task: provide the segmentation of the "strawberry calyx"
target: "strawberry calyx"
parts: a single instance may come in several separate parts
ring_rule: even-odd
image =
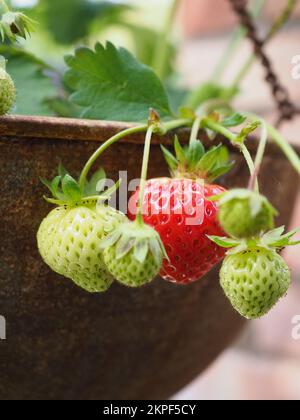
[[[234,162],[230,162],[228,149],[222,145],[214,146],[206,151],[201,141],[199,140],[194,140],[190,142],[188,146],[183,147],[180,142],[177,136],[175,136],[174,146],[175,152],[175,156],[163,146],[161,146],[164,157],[168,165],[173,178],[186,178],[195,180],[200,179],[204,179],[207,183],[211,183],[216,179],[225,174],[233,167]]]
[[[254,249],[263,249],[276,252],[288,246],[292,246],[300,244],[300,241],[291,241],[291,238],[297,234],[300,229],[296,229],[290,232],[284,234],[285,226],[283,226],[272,230],[262,235],[258,238],[246,239],[235,239],[227,237],[208,236],[209,239],[219,246],[225,248],[229,249],[226,255],[232,255],[240,253],[246,251]]]
[[[152,227],[136,222],[128,222],[126,223],[122,223],[100,243],[100,248],[106,249],[116,245],[116,260],[120,259],[126,256],[129,252],[133,250],[133,256],[139,263],[143,264],[145,261],[149,252],[151,252],[154,258],[158,264],[162,264],[163,258],[169,259],[168,257],[163,244],[159,235]]]
[[[76,207],[82,205],[94,205],[102,201],[104,202],[110,199],[112,195],[120,186],[120,180],[110,188],[104,191],[106,180],[105,172],[102,168],[97,171],[85,185],[83,189],[80,188],[79,184],[66,170],[62,165],[59,165],[58,172],[59,174],[51,181],[41,178],[41,182],[49,189],[52,194],[51,198],[44,196],[44,199],[48,202],[55,205],[62,206]]]
[[[12,42],[16,42],[20,38],[26,39],[35,29],[35,22],[23,13],[19,12],[14,12],[7,10],[0,11],[0,36],[3,42],[6,37]]]

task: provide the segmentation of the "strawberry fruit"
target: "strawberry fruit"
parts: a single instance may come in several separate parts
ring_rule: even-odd
[[[139,287],[152,281],[158,274],[162,266],[163,257],[165,254],[164,248],[157,232],[150,227],[136,221],[136,222],[121,223],[108,238],[102,242],[102,246],[104,249],[104,260],[107,268],[113,277],[122,284],[129,287]]]
[[[265,197],[255,192],[244,189],[234,189],[223,195],[219,200],[219,208],[220,208],[218,216],[221,225],[227,235],[237,238],[249,238],[257,236],[269,230],[274,228],[274,216],[277,215],[277,212]]]
[[[290,239],[296,234],[297,230],[284,234],[284,226],[283,227],[270,231],[258,238],[247,240],[245,239],[241,240],[223,237],[210,237],[211,240],[220,246],[230,249],[227,256],[223,262],[220,274],[221,285],[225,293],[235,310],[244,317],[248,319],[254,319],[259,318],[268,313],[287,292],[290,285],[291,279],[290,271],[286,263],[278,253],[278,250],[285,247],[299,244],[299,241],[293,243]]]
[[[151,180],[146,183],[143,205],[143,218],[145,223],[153,227],[159,234],[167,253],[169,260],[165,260],[160,274],[165,280],[184,285],[197,281],[213,268],[216,264],[222,260],[225,253],[224,249],[213,243],[208,239],[207,235],[223,235],[217,219],[218,205],[210,201],[209,197],[226,192],[223,188],[218,185],[211,184],[213,180],[227,172],[232,167],[229,162],[227,149],[221,146],[211,148],[207,153],[199,140],[192,141],[188,147],[183,148],[176,137],[175,142],[176,157],[163,147],[163,153],[174,177]],[[137,190],[130,199],[128,214],[130,219],[134,220],[138,204],[139,189]]]
[[[243,316],[248,319],[254,319],[259,318],[268,313],[281,298],[287,293],[291,280],[290,271],[284,260],[275,251],[271,251],[261,248],[254,248],[232,255],[227,256],[224,260],[220,274],[221,285],[226,295],[235,309]]]
[[[16,98],[16,91],[14,83],[12,79],[5,69],[6,65],[5,59],[2,57],[0,57],[0,115],[4,115],[8,113],[12,108],[15,102]]]
[[[105,266],[100,242],[120,223],[126,220],[126,216],[112,208],[103,204],[99,200],[107,200],[109,193],[98,197],[89,197],[85,193],[97,184],[98,175],[102,177],[103,171],[96,175],[82,194],[77,183],[69,174],[63,174],[56,178],[50,183],[44,181],[51,191],[55,199],[47,199],[52,203],[59,205],[42,222],[37,235],[38,248],[41,255],[46,264],[54,271],[63,276],[71,279],[76,284],[88,292],[102,292],[107,290],[113,282],[113,278]],[[62,190],[58,187],[62,183]]]

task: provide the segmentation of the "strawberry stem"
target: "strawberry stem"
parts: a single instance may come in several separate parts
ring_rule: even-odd
[[[122,131],[113,136],[100,146],[89,159],[84,167],[80,176],[79,182],[80,190],[84,191],[86,180],[89,172],[96,161],[104,151],[105,151],[112,145],[121,139],[128,136],[139,133],[144,132],[148,129],[148,124],[138,126],[129,128]],[[190,119],[178,119],[162,124],[162,135],[169,131],[177,128],[186,126],[190,126],[192,122]]]
[[[268,124],[267,125],[267,130],[269,135],[272,139],[279,147],[287,157],[291,164],[300,176],[300,159],[298,155],[291,145],[290,145],[280,132],[272,126]]]
[[[202,119],[202,117],[197,117],[194,122],[192,127],[190,139],[190,145],[197,141]]]
[[[147,177],[149,160],[151,144],[152,136],[155,129],[155,125],[150,125],[148,129],[146,134],[144,151],[142,168],[141,175],[140,186],[138,206],[136,221],[139,225],[143,225],[144,224],[142,215],[143,211],[143,202],[145,190],[145,186]]]
[[[249,184],[249,189],[256,189],[256,192],[259,193],[258,181],[258,177],[263,159],[267,143],[268,135],[267,128],[266,124],[264,120],[261,120],[261,136],[258,149],[257,152],[256,158],[254,163],[255,169],[254,174],[251,178]]]
[[[300,176],[300,159],[297,153],[280,132],[275,128],[271,125],[254,114],[247,113],[249,114],[247,114],[252,120],[256,121],[259,119],[264,122],[267,132],[267,134],[273,141],[282,151],[296,171]]]
[[[210,129],[217,133],[222,135],[228,139],[233,145],[238,147],[242,153],[245,159],[249,169],[250,173],[251,176],[255,176],[255,166],[252,158],[245,144],[237,141],[238,136],[225,127],[209,118],[206,118],[202,119],[202,126]],[[258,188],[258,185],[256,185],[256,188]]]
[[[86,181],[89,172],[95,162],[102,153],[108,149],[108,148],[119,140],[127,136],[137,133],[145,131],[147,129],[147,125],[143,125],[141,126],[133,127],[125,130],[115,135],[108,140],[97,149],[94,154],[90,157],[83,170],[80,176],[79,182],[80,190],[83,192]]]

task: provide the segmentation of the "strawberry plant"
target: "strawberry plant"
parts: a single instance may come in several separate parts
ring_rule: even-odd
[[[175,49],[169,37],[178,1],[173,1],[163,30],[159,32],[134,24],[125,16],[134,9],[118,2],[102,1],[88,4],[84,0],[41,2],[25,14],[21,11],[13,11],[4,0],[0,0],[0,34],[3,41],[0,52],[5,57],[0,62],[0,113],[30,114],[117,121],[131,123],[127,129],[116,134],[100,146],[85,164],[77,180],[61,166],[58,175],[51,182],[42,180],[53,196],[45,199],[56,207],[42,222],[37,237],[39,251],[44,261],[55,272],[70,279],[88,292],[103,292],[109,288],[114,279],[125,286],[139,287],[151,282],[159,273],[165,280],[185,286],[200,280],[217,264],[223,262],[220,274],[222,288],[235,309],[243,316],[252,319],[266,314],[287,291],[290,283],[290,273],[278,250],[298,243],[290,241],[293,233],[283,235],[283,228],[274,230],[276,211],[259,189],[259,172],[268,138],[278,145],[300,175],[300,159],[278,130],[258,116],[234,109],[234,100],[240,92],[241,82],[256,59],[252,54],[233,82],[226,87],[222,82],[223,71],[230,63],[236,49],[247,34],[253,40],[256,53],[268,70],[267,80],[276,81],[276,77],[257,37],[251,18],[259,16],[265,0],[256,1],[246,9],[232,1],[237,13],[242,16],[242,25],[235,32],[229,46],[213,74],[212,78],[192,91],[177,85],[174,68]],[[105,175],[102,169],[88,180],[89,174],[99,157],[116,142],[137,133],[146,133],[140,186],[130,199],[128,217],[111,207],[107,201],[119,184],[104,192]],[[190,143],[182,145],[179,133],[174,142],[175,154],[163,147],[162,151],[171,174],[171,178],[147,179],[152,135],[162,136],[180,128],[190,129]],[[63,66],[60,61],[50,65],[44,60],[36,57],[19,45],[34,29],[34,18],[41,23],[41,39],[50,28],[49,45],[68,46]],[[223,179],[233,166],[225,141],[240,151],[249,170],[249,188],[226,191],[222,184]],[[101,42],[91,45],[90,38],[94,36],[95,21],[99,24],[99,36],[113,24],[126,31],[133,41],[135,54],[110,42]],[[276,34],[291,14],[296,1],[289,1],[268,32],[266,43]],[[284,119],[295,112],[284,91],[277,82],[276,100]],[[260,128],[261,136],[255,162],[247,148],[247,139]],[[206,151],[199,138],[203,135],[213,142]],[[83,44],[71,54],[69,46],[74,42]],[[72,14],[65,13],[71,8]]]

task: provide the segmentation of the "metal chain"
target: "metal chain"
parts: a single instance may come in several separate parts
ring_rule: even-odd
[[[279,126],[284,120],[291,120],[298,114],[300,114],[300,110],[295,107],[290,98],[289,93],[286,88],[282,86],[277,75],[274,70],[271,61],[265,53],[264,48],[265,41],[261,40],[258,35],[256,27],[250,14],[247,9],[247,0],[229,0],[232,5],[233,9],[239,17],[242,25],[246,28],[248,37],[253,43],[255,53],[261,62],[266,71],[266,80],[271,87],[274,98],[277,104],[280,115],[278,122]]]

